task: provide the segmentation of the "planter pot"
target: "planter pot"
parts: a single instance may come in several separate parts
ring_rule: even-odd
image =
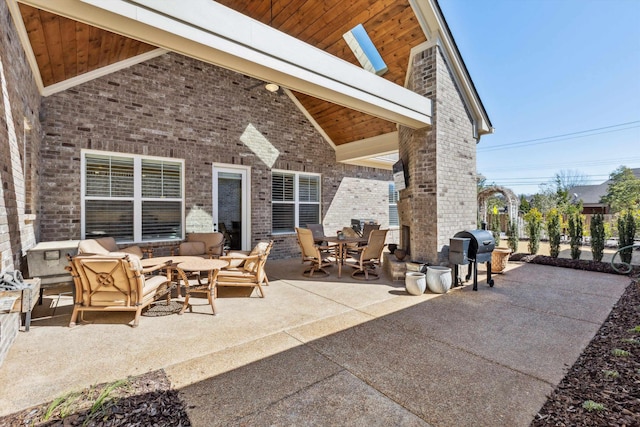
[[[426,289],[426,279],[424,273],[416,272],[407,272],[405,278],[405,287],[408,294],[415,295],[420,295],[424,293]]]
[[[398,245],[396,244],[388,244],[387,246],[389,250],[390,254],[394,254],[394,253],[397,249]]]
[[[403,249],[398,248],[398,249],[395,250],[394,253],[395,256],[398,261],[402,261],[406,256],[406,251]]]
[[[451,288],[452,282],[451,268],[440,266],[428,266],[426,276],[427,285],[430,291],[434,293],[441,294],[446,293]]]
[[[506,267],[508,263],[509,257],[511,253],[511,250],[507,248],[495,248],[492,253],[491,266],[491,273],[502,273]]]

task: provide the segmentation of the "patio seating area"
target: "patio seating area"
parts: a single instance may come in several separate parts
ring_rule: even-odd
[[[305,278],[300,259],[269,261],[265,267],[270,280],[267,298],[249,297],[246,288],[220,288],[217,302],[218,315],[213,317],[207,303],[193,305],[193,313],[143,318],[137,328],[127,326],[134,313],[87,312],[85,318],[90,324],[67,328],[71,314],[71,298],[65,296],[51,318],[57,293],[45,295],[44,304],[35,308],[30,332],[20,334],[0,369],[0,416],[93,384],[111,381],[163,368],[186,405],[192,425],[268,424],[461,425],[528,426],[540,406],[594,335],[630,281],[628,277],[511,262],[505,273],[496,277],[493,289],[483,284],[474,293],[469,284],[441,295],[408,296],[401,281],[392,281],[383,275],[378,281],[361,281],[346,275],[339,279],[330,266],[330,275],[321,279]],[[82,354],[83,363],[69,355]]]

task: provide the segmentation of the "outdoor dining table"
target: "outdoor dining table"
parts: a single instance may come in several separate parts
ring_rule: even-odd
[[[324,236],[314,239],[318,242],[327,242],[336,246],[337,246],[337,253],[336,251],[338,270],[338,278],[341,278],[342,265],[344,265],[344,261],[347,257],[347,244],[354,244],[367,243],[369,238],[361,237],[347,237],[345,236],[341,237],[335,236]]]

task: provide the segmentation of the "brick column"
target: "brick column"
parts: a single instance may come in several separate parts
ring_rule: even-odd
[[[473,136],[473,122],[439,46],[433,46],[414,56],[411,77],[408,84],[408,88],[431,99],[433,103],[432,125],[430,129],[413,130],[402,126],[399,132],[399,154],[409,175],[407,188],[401,192],[398,206],[401,226],[410,226],[410,242],[401,242],[402,247],[409,247],[411,259],[436,264],[447,264],[449,238],[459,231],[476,228],[477,207],[476,182],[476,141]]]

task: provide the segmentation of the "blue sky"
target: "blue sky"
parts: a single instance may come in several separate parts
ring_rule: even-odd
[[[440,0],[439,3],[495,130],[495,134],[482,136],[478,147],[477,170],[487,178],[487,182],[509,187],[517,194],[532,194],[539,191],[539,184],[549,182],[559,171],[575,171],[588,177],[590,184],[602,183],[620,164],[634,169],[640,167],[640,0]]]

